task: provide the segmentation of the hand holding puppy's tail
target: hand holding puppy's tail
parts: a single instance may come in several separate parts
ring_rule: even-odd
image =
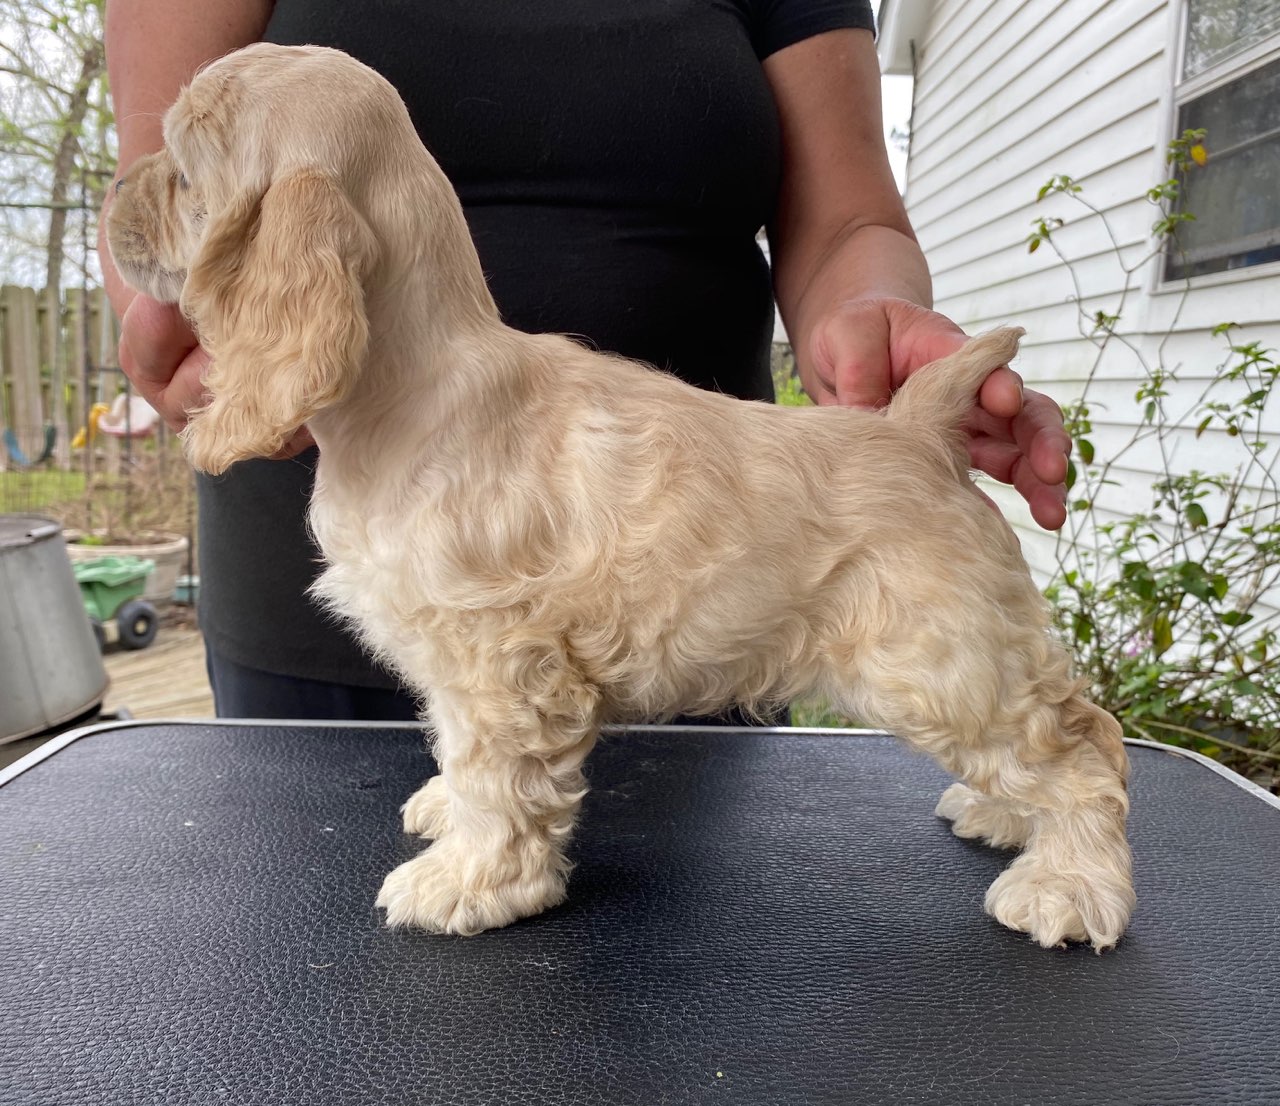
[[[911,376],[895,394],[887,410],[888,416],[897,422],[915,424],[939,431],[958,430],[973,407],[981,384],[993,370],[1008,363],[1017,353],[1019,340],[1025,332],[1021,327],[1003,327],[974,338],[954,354],[925,366]]]

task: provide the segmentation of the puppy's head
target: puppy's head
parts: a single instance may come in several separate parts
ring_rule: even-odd
[[[214,360],[206,382],[211,399],[192,415],[183,437],[195,467],[217,474],[242,458],[272,455],[311,416],[345,397],[356,381],[370,342],[365,297],[381,260],[382,246],[362,209],[374,202],[369,178],[380,147],[402,137],[417,144],[400,100],[386,82],[360,64],[336,51],[256,45],[219,60],[198,75],[165,116],[165,149],[139,161],[119,183],[108,217],[108,239],[118,270],[132,286],[162,301],[179,302]]]

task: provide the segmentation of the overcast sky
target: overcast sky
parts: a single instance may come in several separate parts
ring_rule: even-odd
[[[884,131],[892,167],[900,190],[905,185],[906,153],[896,148],[890,139],[890,134],[894,128],[905,134],[910,116],[912,79],[908,76],[882,77],[882,87]],[[872,0],[878,23],[881,0]]]

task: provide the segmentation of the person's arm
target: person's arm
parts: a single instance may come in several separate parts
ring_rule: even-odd
[[[776,298],[794,348],[803,385],[817,403],[879,406],[913,371],[961,346],[965,335],[954,323],[933,311],[930,276],[893,178],[883,140],[879,71],[871,32],[842,29],[815,36],[770,55],[763,64],[778,107],[783,142],[783,177],[777,210],[769,228]],[[1061,412],[1049,397],[1023,390],[1018,376],[1005,367],[988,377],[971,423],[971,458],[975,466],[1018,488],[1039,524],[1053,530],[1065,522],[1065,472],[1070,440],[1063,429]]]
[[[233,50],[260,39],[271,15],[272,0],[107,0],[105,40],[107,67],[119,142],[118,181],[136,160],[161,148],[163,115],[201,66]],[[106,218],[115,189],[112,181],[99,223],[99,256],[109,300],[122,323],[121,364],[129,379],[175,431],[185,425],[187,410],[199,404],[202,392],[199,376],[209,360],[176,306],[161,304],[130,289],[115,269],[105,238]]]

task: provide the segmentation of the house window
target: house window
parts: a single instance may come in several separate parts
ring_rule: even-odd
[[[1165,278],[1172,280],[1280,261],[1280,0],[1187,0],[1181,47],[1180,80],[1175,90],[1176,134],[1201,127],[1207,131],[1208,164],[1185,175],[1179,207],[1196,217],[1182,224],[1165,258]]]

